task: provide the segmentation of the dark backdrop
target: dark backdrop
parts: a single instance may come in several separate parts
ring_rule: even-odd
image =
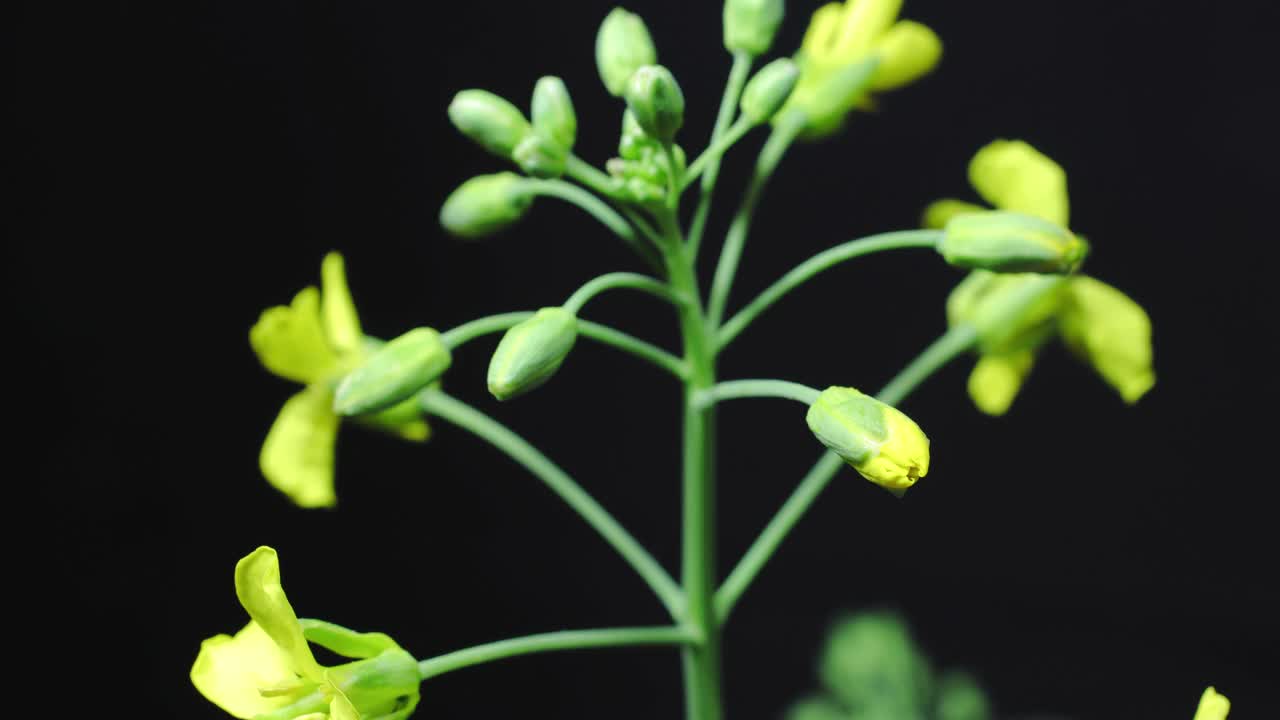
[[[504,636],[561,628],[662,622],[662,610],[619,559],[536,481],[474,438],[445,426],[422,448],[345,428],[339,444],[339,512],[300,512],[259,479],[258,444],[291,387],[260,369],[246,335],[259,311],[317,280],[322,253],[342,249],[367,331],[387,338],[420,323],[444,329],[481,314],[556,304],[592,275],[638,265],[587,217],[543,200],[518,230],[484,242],[458,242],[439,231],[436,212],[450,189],[469,176],[503,167],[454,133],[443,111],[455,90],[483,86],[523,104],[540,73],[563,75],[579,109],[582,156],[601,163],[612,154],[621,109],[595,76],[592,37],[610,3],[257,2],[29,2],[10,26],[16,73],[7,114],[14,116],[6,292],[19,337],[9,343],[21,443],[35,461],[9,483],[40,490],[18,553],[54,575],[30,600],[59,612],[53,656],[92,664],[95,705],[124,696],[140,717],[219,717],[185,679],[200,639],[244,622],[232,590],[233,562],[258,543],[281,550],[287,588],[300,613],[391,633],[420,658]],[[1271,40],[1278,15],[1267,3],[914,1],[906,14],[936,27],[948,46],[943,66],[825,144],[797,146],[771,186],[741,267],[737,303],[816,250],[873,231],[913,226],[924,203],[944,195],[969,197],[964,166],[974,150],[995,137],[1025,137],[1069,169],[1074,225],[1095,243],[1089,271],[1129,292],[1154,316],[1159,385],[1131,409],[1058,347],[1046,352],[1011,414],[997,421],[977,414],[963,392],[969,360],[943,371],[905,404],[934,437],[934,472],[901,502],[846,471],[745,596],[727,634],[727,695],[733,716],[770,718],[815,685],[813,661],[826,624],[843,609],[899,607],[938,664],[973,669],[1005,716],[1052,710],[1083,718],[1190,717],[1202,686],[1213,682],[1236,702],[1239,718],[1269,716],[1277,635],[1273,521],[1274,293],[1271,268],[1276,177]],[[448,386],[524,433],[567,467],[670,567],[678,560],[677,390],[660,374],[628,357],[583,342],[551,386],[501,407],[482,389],[489,342],[459,352]],[[824,276],[770,312],[723,359],[723,375],[877,387],[943,329],[942,301],[960,274],[919,253],[873,258]],[[421,717],[676,717],[682,702],[674,652],[590,652],[522,659],[442,677],[425,685]],[[819,453],[795,406],[766,402],[729,405],[723,413],[722,566],[726,571]],[[720,46],[719,2],[636,2],[690,101],[682,143],[696,150],[707,136],[729,59]],[[670,345],[676,338],[668,310],[625,292],[593,303],[588,316]],[[709,248],[718,237],[760,139],[757,132],[727,164]],[[815,3],[793,2],[778,48],[794,49]]]

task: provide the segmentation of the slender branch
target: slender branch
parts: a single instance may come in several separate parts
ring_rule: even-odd
[[[579,319],[578,330],[581,335],[624,351],[646,360],[680,378],[686,377],[687,372],[685,363],[673,355],[647,342],[601,324]],[[484,317],[465,323],[442,334],[442,342],[452,350],[479,337],[504,331],[533,316],[534,312],[525,311],[506,313]]]
[[[686,301],[674,293],[668,284],[647,276],[634,273],[618,272],[603,275],[589,281],[578,290],[564,303],[563,307],[576,316],[585,304],[598,295],[608,290],[622,288],[639,290],[663,299],[673,304],[678,305]]]
[[[740,51],[734,53],[733,63],[719,109],[710,144],[714,144],[726,131],[731,123],[738,104],[739,97],[747,81],[753,60],[750,54]],[[718,178],[721,157],[717,156],[709,160],[702,176],[701,193],[690,227],[687,241],[691,257],[696,258],[710,212],[714,189]]]
[[[756,127],[756,123],[744,116],[739,118],[736,122],[709,146],[687,169],[680,184],[681,189],[686,188],[696,180],[710,163],[717,160],[749,131]]]
[[[613,179],[607,174],[573,154],[569,154],[566,163],[566,174],[573,179],[592,189],[599,194],[616,199]]]
[[[418,663],[419,674],[423,680],[467,667],[518,656],[544,652],[630,646],[682,646],[699,642],[691,630],[679,627],[636,627],[562,631],[545,633],[484,644],[423,660]]]
[[[560,199],[575,205],[586,211],[613,232],[655,269],[662,269],[661,259],[653,247],[647,244],[636,232],[635,227],[609,205],[594,194],[582,188],[559,179],[529,179],[530,186],[536,194]]]
[[[844,464],[838,455],[828,450],[812,468],[746,552],[717,592],[715,602],[717,618],[722,623],[726,622],[733,607],[786,537]],[[938,369],[973,346],[977,336],[970,325],[958,325],[949,330],[929,346],[883,388],[877,397],[888,404],[896,405]]]
[[[784,116],[774,128],[759,155],[753,177],[741,205],[732,222],[719,258],[711,289],[708,310],[708,318],[713,327],[717,327],[722,318],[756,206],[768,181],[785,153],[804,127],[805,117],[800,113],[792,113]]]
[[[424,411],[470,432],[492,444],[541,480],[605,539],[632,567],[651,588],[675,620],[681,619],[684,611],[684,594],[671,577],[657,562],[617,521],[576,482],[558,466],[513,431],[467,404],[438,390],[426,390],[418,397]]]
[[[873,253],[902,248],[935,248],[944,234],[937,230],[913,230],[884,233],[850,241],[831,248],[810,258],[790,271],[763,292],[722,326],[717,335],[718,348],[723,349],[755,320],[758,316],[788,293],[818,274],[843,262]]]
[[[788,381],[772,379],[748,379],[722,382],[700,393],[697,400],[701,407],[707,407],[729,399],[765,397],[791,399],[809,406],[820,396],[820,391],[802,384]]]

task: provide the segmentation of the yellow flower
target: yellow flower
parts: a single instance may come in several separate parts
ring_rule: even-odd
[[[949,324],[970,323],[978,330],[981,356],[969,379],[968,390],[978,408],[991,415],[1005,414],[1034,364],[1035,351],[1047,340],[1057,334],[1071,350],[1087,362],[1131,405],[1155,385],[1150,318],[1140,306],[1114,287],[1088,276],[1050,277],[1028,274],[997,274],[979,271],[971,273],[952,293],[946,304]],[[998,140],[979,150],[969,165],[969,180],[980,195],[998,209],[1039,217],[1064,228],[1068,227],[1069,205],[1065,172],[1058,164],[1023,141]],[[924,213],[924,225],[940,229],[958,215],[986,211],[983,206],[947,198],[931,204]]]
[[[278,556],[273,548],[259,547],[236,564],[235,581],[237,595],[251,622],[233,636],[223,634],[205,640],[189,674],[194,686],[209,700],[237,718],[264,720],[360,720],[358,707],[378,718],[407,718],[418,702],[417,662],[382,633],[358,633],[326,622],[298,619],[281,586]],[[318,665],[308,644],[309,640],[357,661],[329,668]]]
[[[833,386],[823,391],[809,409],[806,419],[810,429],[823,444],[836,453],[865,478],[891,491],[903,492],[927,474],[930,458],[928,438],[915,422],[895,408],[853,388]]]
[[[825,136],[839,129],[848,113],[870,103],[869,93],[897,88],[919,79],[937,66],[942,50],[941,41],[933,31],[919,23],[898,19],[903,0],[850,0],[826,4],[815,12],[796,58],[801,70],[800,80],[786,107],[777,117],[786,117],[789,110],[803,114],[805,134],[811,137]]]
[[[264,367],[276,375],[307,386],[287,400],[266,437],[260,453],[260,468],[268,481],[301,507],[330,507],[336,504],[334,485],[334,453],[340,417],[332,410],[334,387],[346,374],[361,366],[380,342],[363,334],[347,284],[343,259],[338,253],[329,253],[322,262],[322,290],[309,286],[297,294],[290,306],[276,306],[264,311],[250,332],[250,344]],[[430,429],[410,402],[361,419],[364,423],[392,432],[410,441],[423,441],[430,435]]]
[[[1230,707],[1230,702],[1226,697],[1220,694],[1212,687],[1208,687],[1204,692],[1199,703],[1194,720],[1226,720]]]

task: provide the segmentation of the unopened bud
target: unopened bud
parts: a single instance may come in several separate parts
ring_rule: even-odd
[[[559,307],[541,309],[531,318],[510,328],[504,335],[492,357],[488,370],[487,382],[489,391],[499,400],[507,400],[534,389],[544,383],[554,374],[574,345],[577,334],[577,320],[573,314]]]
[[[657,55],[652,39],[644,22],[639,16],[617,6],[606,16],[599,29],[596,40],[596,58],[598,70],[606,87],[611,94],[618,97],[623,96],[631,77],[639,68],[656,63]]]
[[[627,104],[639,126],[650,136],[664,143],[671,143],[684,122],[685,101],[681,88],[669,70],[659,65],[647,65],[635,71],[628,82],[625,95]]]
[[[726,0],[723,13],[724,46],[731,52],[742,51],[754,56],[760,56],[767,52],[772,44],[785,14],[785,0]]]
[[[1068,274],[1077,270],[1087,254],[1087,243],[1068,230],[1038,217],[1008,211],[988,211],[954,216],[946,225],[943,239],[937,249],[950,264],[969,269],[982,269],[1003,273],[1026,272]]]
[[[557,144],[566,152],[572,149],[576,140],[577,123],[575,111],[571,98],[563,81],[556,76],[544,76],[536,83],[532,99],[531,114],[533,126],[536,130]]]
[[[555,178],[564,174],[568,154],[566,149],[536,129],[517,145],[511,157],[528,175],[539,178]]]
[[[410,397],[437,380],[451,365],[451,354],[436,330],[424,327],[412,330],[389,342],[371,356],[363,365],[347,375],[337,387],[334,402],[334,411],[342,415],[359,415],[387,409]]]
[[[800,74],[799,69],[795,62],[788,58],[782,58],[773,61],[763,67],[747,84],[743,92],[740,107],[743,114],[755,124],[762,124],[770,121],[786,102],[795,88]]]
[[[448,109],[449,116],[454,125],[465,135],[490,152],[501,157],[509,158],[516,147],[531,131],[530,124],[516,107],[504,99],[488,91],[471,89],[462,91],[456,94]]]
[[[853,388],[830,387],[811,405],[806,418],[810,429],[822,443],[841,457],[865,478],[890,490],[905,490],[927,474],[929,462],[929,440],[914,421],[896,409]]]
[[[472,238],[484,237],[500,231],[522,218],[532,203],[533,196],[529,189],[530,181],[510,172],[502,172],[474,177],[461,184],[446,200],[440,212],[440,220],[443,227],[450,232],[461,237]]]

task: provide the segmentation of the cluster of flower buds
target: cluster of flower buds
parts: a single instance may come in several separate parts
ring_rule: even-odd
[[[610,160],[606,166],[615,183],[614,191],[616,195],[638,204],[645,205],[661,203],[666,198],[670,184],[679,181],[686,169],[686,154],[679,145],[671,145],[669,155],[661,143],[642,128],[632,111],[628,109],[624,114],[618,149],[619,156]]]

